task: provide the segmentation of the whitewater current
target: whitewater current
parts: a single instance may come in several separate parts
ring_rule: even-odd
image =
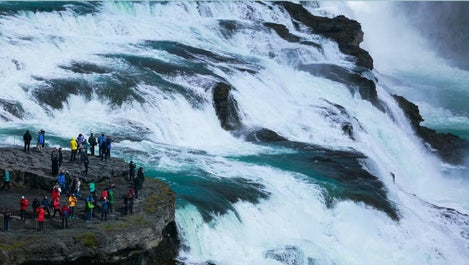
[[[115,139],[113,154],[144,166],[149,177],[158,178],[168,182],[177,193],[176,221],[181,242],[178,260],[185,264],[361,264],[444,264],[465,265],[469,259],[469,205],[467,167],[444,164],[416,135],[391,94],[398,93],[417,101],[428,126],[467,137],[467,97],[468,71],[453,66],[432,53],[431,47],[421,45],[414,54],[413,45],[419,44],[405,23],[383,24],[379,29],[374,22],[378,10],[382,21],[392,20],[385,7],[356,3],[304,3],[306,9],[315,14],[329,16],[344,14],[361,21],[365,35],[364,47],[369,50],[375,61],[375,69],[361,74],[376,81],[377,95],[385,111],[364,98],[350,84],[325,78],[305,70],[305,66],[334,66],[346,72],[356,71],[355,59],[340,52],[337,42],[312,33],[306,26],[293,20],[283,7],[274,2],[182,2],[0,2],[0,116],[1,120],[0,137],[1,144],[21,146],[23,131],[45,129],[47,145],[68,148],[69,139],[79,134],[106,133]],[[223,129],[214,107],[212,89],[220,82],[229,84],[243,127],[251,130],[266,128],[285,138],[289,143],[254,142]],[[294,42],[282,38],[267,23],[282,25],[302,41]],[[436,94],[454,92],[454,102],[435,102]],[[386,38],[401,31],[403,46],[395,46]],[[415,97],[404,92],[410,87],[421,88]],[[344,133],[343,124],[353,126],[353,135]],[[441,91],[435,91],[435,84],[449,84]],[[390,172],[397,176],[394,183]]]

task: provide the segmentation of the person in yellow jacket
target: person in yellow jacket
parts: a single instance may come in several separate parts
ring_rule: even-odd
[[[73,193],[69,196],[68,201],[69,199],[70,211],[70,219],[73,219],[74,217],[74,209],[78,200],[76,196],[75,197],[75,193]]]
[[[76,160],[76,156],[78,148],[78,144],[75,138],[72,138],[70,142],[71,154],[70,162],[72,162]]]

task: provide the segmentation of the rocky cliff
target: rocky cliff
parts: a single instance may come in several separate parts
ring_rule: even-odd
[[[441,159],[449,163],[456,164],[460,164],[464,162],[463,160],[465,156],[464,151],[469,149],[469,142],[454,135],[447,133],[438,133],[437,131],[421,125],[419,124],[424,120],[420,114],[418,106],[401,96],[394,95],[394,98],[404,112],[410,123],[417,135],[431,147],[431,150],[436,152]]]
[[[175,194],[168,185],[158,180],[146,178],[138,197],[135,201],[133,215],[126,215],[123,199],[131,184],[127,179],[127,162],[114,157],[107,161],[102,161],[96,157],[90,156],[90,168],[88,177],[82,177],[83,166],[78,162],[69,162],[70,153],[65,150],[63,169],[68,170],[72,176],[80,176],[82,180],[81,194],[84,196],[79,201],[76,208],[76,218],[71,220],[68,229],[61,229],[60,218],[45,219],[43,231],[36,232],[36,223],[33,217],[31,204],[34,197],[42,198],[45,194],[50,196],[51,185],[57,178],[51,175],[50,150],[23,152],[22,147],[0,148],[0,167],[2,176],[7,167],[11,172],[11,189],[0,191],[0,212],[7,207],[12,210],[13,216],[10,231],[2,234],[2,241],[0,245],[0,264],[158,264],[173,264],[177,254],[178,244],[175,220]],[[85,222],[85,197],[89,194],[87,182],[95,180],[98,194],[110,185],[114,187],[115,199],[114,212],[109,215],[107,220],[101,220],[101,211],[99,202],[95,212],[96,214],[91,223]],[[25,196],[30,202],[27,212],[27,218],[25,222],[18,221],[20,196]],[[61,204],[65,203],[68,197],[64,193],[61,197]]]

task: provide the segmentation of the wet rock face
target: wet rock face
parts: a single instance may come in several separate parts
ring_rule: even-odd
[[[321,17],[315,16],[308,12],[302,5],[289,2],[277,2],[277,4],[283,7],[290,14],[292,18],[310,28],[314,33],[319,34],[336,41],[342,53],[356,57],[358,66],[364,67],[369,69],[373,69],[373,60],[369,53],[358,46],[363,40],[363,31],[361,30],[361,26],[357,21],[349,19],[342,15],[334,18]]]
[[[17,102],[9,100],[1,99],[0,100],[0,109],[4,109],[3,110],[5,114],[2,114],[2,111],[0,111],[0,120],[9,121],[11,121],[13,117],[14,118],[22,118],[24,113],[24,110],[21,105]]]
[[[469,142],[454,135],[446,133],[439,133],[432,129],[419,125],[424,120],[420,114],[418,106],[409,101],[402,96],[394,95],[394,98],[404,112],[418,136],[430,145],[432,149],[436,149],[436,153],[446,162],[454,164],[460,164],[464,162],[464,152],[469,149]]]
[[[238,108],[236,100],[232,97],[230,93],[232,89],[228,84],[222,83],[218,83],[213,89],[213,102],[216,113],[221,123],[222,128],[229,131],[235,130],[241,126],[241,124],[238,112]]]

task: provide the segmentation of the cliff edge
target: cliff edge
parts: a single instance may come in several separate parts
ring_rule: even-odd
[[[69,227],[61,230],[61,218],[46,218],[43,231],[36,232],[36,221],[33,216],[32,203],[35,196],[40,200],[46,195],[50,198],[52,185],[56,179],[51,170],[50,149],[39,151],[24,152],[21,147],[0,148],[0,165],[2,180],[5,168],[10,170],[11,189],[0,191],[0,211],[3,212],[7,207],[12,211],[12,215],[9,232],[1,232],[0,253],[0,264],[133,264],[174,264],[178,248],[177,232],[175,222],[175,194],[168,185],[156,179],[146,178],[139,193],[139,198],[134,200],[134,211],[132,215],[126,215],[123,197],[128,191],[131,184],[128,180],[128,165],[123,159],[111,158],[107,161],[101,161],[98,157],[89,156],[89,177],[82,177],[83,165],[78,162],[69,162],[70,152],[64,150],[64,161],[62,168],[69,171],[71,176],[80,176],[82,181],[80,198],[75,209],[75,218],[69,221]],[[111,185],[115,195],[114,212],[105,220],[101,220],[100,202],[95,209],[95,215],[91,223],[85,222],[85,198],[90,194],[87,183],[91,180],[95,181],[97,193],[100,194],[102,190]],[[19,203],[21,196],[25,196],[29,201],[26,221],[19,221]],[[67,194],[61,194],[61,205],[69,200]]]

